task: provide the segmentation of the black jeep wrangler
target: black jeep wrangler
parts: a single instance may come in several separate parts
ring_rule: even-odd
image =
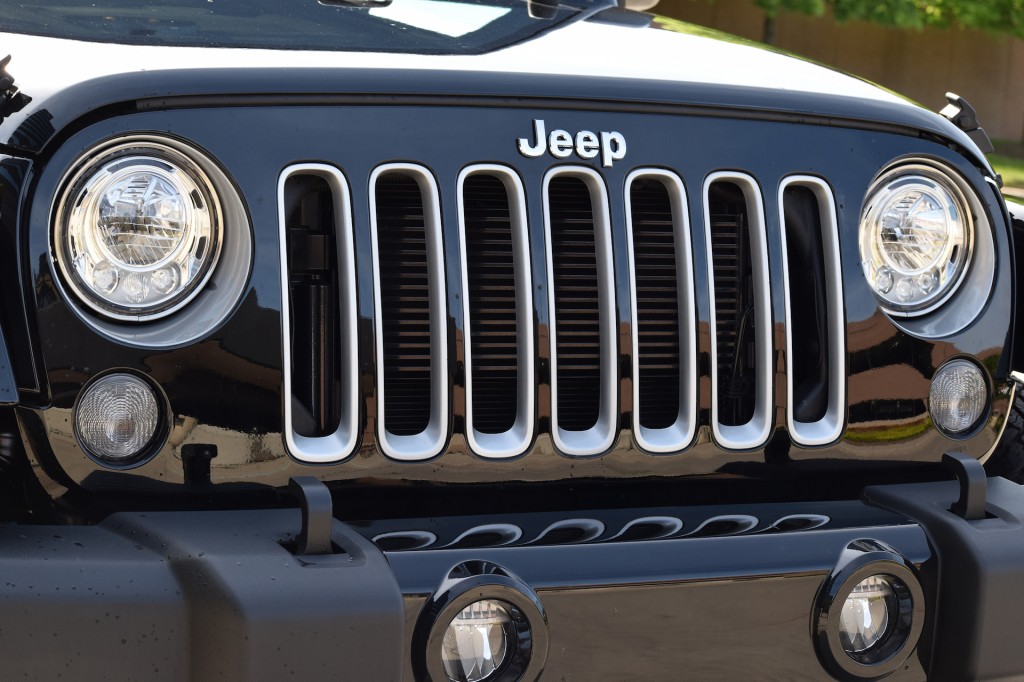
[[[1014,378],[1024,359],[1015,327],[1024,208],[1006,204],[984,153],[989,142],[969,104],[952,94],[941,116],[859,80],[715,33],[629,10],[610,0],[230,0],[2,2],[0,13],[0,185],[0,678],[7,680],[425,680],[455,682],[807,679],[978,680],[1024,676],[1024,488],[1021,399]]]

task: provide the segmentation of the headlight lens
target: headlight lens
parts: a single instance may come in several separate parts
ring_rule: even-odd
[[[907,315],[925,313],[942,303],[957,287],[964,277],[972,255],[973,225],[967,202],[957,185],[941,172],[924,166],[905,166],[884,175],[871,187],[862,214],[860,228],[860,254],[865,277],[883,306],[891,313]]]
[[[220,252],[222,223],[219,203],[212,185],[197,164],[175,150],[152,142],[114,146],[73,175],[59,205],[53,245],[62,274],[76,294],[94,310],[116,320],[150,320],[169,314],[195,296],[212,271]]]

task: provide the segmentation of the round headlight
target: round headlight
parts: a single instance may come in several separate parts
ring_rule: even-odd
[[[954,292],[966,273],[973,250],[973,223],[966,199],[956,184],[942,173],[929,167],[916,165],[898,168],[882,176],[870,188],[861,218],[859,246],[863,270],[868,283],[886,310],[897,315],[923,314],[940,304]]]
[[[211,183],[198,164],[171,147],[149,142],[116,145],[90,160],[71,176],[58,207],[52,247],[63,277],[82,302],[108,318],[127,321],[151,320],[170,314],[195,296],[212,272],[220,253],[222,222],[220,206]]]

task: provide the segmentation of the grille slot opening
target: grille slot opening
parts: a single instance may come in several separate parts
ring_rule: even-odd
[[[626,209],[632,301],[634,376],[633,388],[634,436],[640,448],[651,453],[679,452],[692,442],[696,427],[697,385],[695,304],[689,222],[686,196],[682,181],[672,172],[661,169],[641,169],[631,173],[626,182]]]
[[[468,270],[468,301],[472,319],[471,338],[473,413],[474,428],[485,434],[503,433],[511,429],[516,420],[518,391],[517,312],[515,270],[511,207],[507,190],[502,180],[492,175],[477,174],[466,178],[463,188],[466,251]]]
[[[784,263],[786,304],[787,358],[787,422],[793,442],[806,446],[827,445],[840,437],[846,414],[846,353],[842,269],[839,253],[838,225],[835,203],[830,187],[824,180],[813,176],[791,176],[782,181],[779,192],[781,233],[786,251]]]
[[[475,453],[485,457],[500,458],[521,455],[529,446],[534,428],[534,331],[531,264],[524,188],[517,174],[508,167],[483,164],[464,168],[458,180],[462,278],[466,296],[463,309],[466,332],[466,433],[469,444]]]
[[[728,426],[738,426],[749,422],[754,416],[756,389],[756,321],[748,209],[742,189],[733,182],[722,181],[711,184],[708,194],[715,300],[717,365],[714,369],[718,379],[718,422]]]
[[[441,453],[448,434],[448,404],[450,389],[447,367],[447,316],[439,197],[436,182],[428,170],[414,164],[389,164],[375,169],[370,178],[371,225],[374,253],[376,322],[378,439],[385,454],[396,459],[420,461]]]
[[[341,392],[339,369],[340,357],[340,331],[336,234],[334,197],[328,182],[321,176],[296,173],[285,179],[284,192],[287,242],[290,345],[291,349],[291,399],[294,431],[304,437],[323,437],[335,432],[340,422]]]
[[[298,460],[309,462],[337,462],[351,455],[357,445],[359,426],[359,389],[357,381],[356,290],[350,195],[345,178],[337,168],[323,164],[301,164],[284,169],[278,181],[278,199],[281,271],[284,416],[284,434],[289,452]]]
[[[551,179],[548,189],[555,310],[557,318],[556,338],[558,385],[558,427],[567,431],[586,431],[595,427],[600,415],[601,387],[601,328],[597,252],[592,194],[585,181],[578,177],[563,175]]]
[[[419,184],[414,177],[398,172],[389,172],[379,176],[375,189],[377,212],[378,246],[381,261],[380,282],[384,355],[382,359],[384,365],[385,429],[394,435],[416,435],[426,430],[431,417],[431,320],[429,259],[423,197]]]
[[[816,422],[824,417],[828,408],[829,384],[827,305],[827,286],[823,253],[821,219],[817,198],[809,188],[792,184],[783,191],[783,203],[788,264],[791,353],[795,361],[790,363],[793,418],[801,422]]]
[[[680,328],[675,236],[671,196],[663,183],[653,178],[641,178],[630,185],[630,197],[635,275],[635,290],[638,326],[634,333],[638,335],[637,379],[639,383],[639,421],[641,426],[652,429],[663,429],[672,426],[679,419],[681,386],[680,365]]]

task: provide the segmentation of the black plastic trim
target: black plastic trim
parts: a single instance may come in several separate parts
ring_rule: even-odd
[[[961,486],[958,481],[870,487],[864,490],[864,501],[912,518],[923,526],[937,559],[921,566],[921,579],[927,591],[934,591],[940,597],[928,617],[922,644],[922,658],[929,673],[929,680],[1008,679],[1024,676],[1024,653],[1019,640],[1020,615],[1024,608],[1024,488],[1001,478],[989,478],[984,518],[969,521],[950,509],[959,499]]]

